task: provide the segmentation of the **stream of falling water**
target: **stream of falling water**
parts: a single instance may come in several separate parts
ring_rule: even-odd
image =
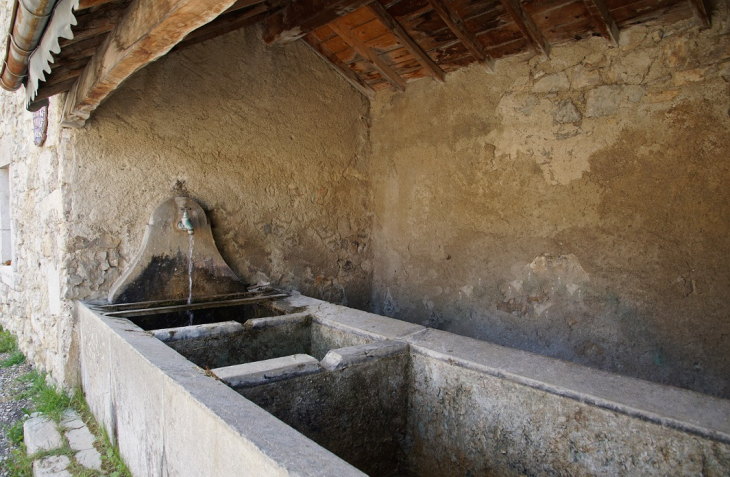
[[[192,296],[193,278],[192,276],[194,267],[193,258],[194,236],[190,233],[189,238],[188,265],[189,292],[187,302],[188,305],[190,305],[192,301]],[[193,321],[194,315],[191,309],[187,311],[189,318],[189,326],[193,326]]]

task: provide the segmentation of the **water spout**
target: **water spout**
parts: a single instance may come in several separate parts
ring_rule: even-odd
[[[181,221],[177,225],[179,229],[186,231],[189,235],[193,235],[194,229],[188,213],[187,209],[185,209]]]

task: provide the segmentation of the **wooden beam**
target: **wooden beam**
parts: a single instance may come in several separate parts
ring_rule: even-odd
[[[545,58],[549,57],[550,49],[550,45],[529,14],[527,14],[519,0],[500,0],[505,9],[522,32],[528,42],[536,52],[542,54]]]
[[[95,7],[109,3],[115,3],[119,0],[79,0],[79,5],[76,11],[79,11],[90,8]]]
[[[294,41],[335,20],[368,4],[374,0],[293,0],[280,10],[265,21],[263,39],[267,44],[284,43]]]
[[[213,20],[233,4],[236,0],[159,0],[155,1],[143,0],[133,0],[122,18],[100,46],[67,96],[62,121],[64,126],[79,127],[83,126],[93,110],[112,93],[125,80],[138,70],[165,54],[189,33]]]
[[[389,82],[393,87],[401,91],[405,90],[405,81],[361,40],[356,36],[344,21],[340,19],[336,19],[329,24],[330,28],[334,31],[350,46],[362,57],[376,68],[383,78]]]
[[[422,49],[411,37],[405,30],[387,11],[378,1],[374,1],[368,6],[378,19],[398,39],[402,46],[408,50],[411,54],[428,73],[440,82],[444,82],[445,73]]]
[[[474,58],[487,69],[489,73],[494,73],[494,60],[491,56],[477,39],[473,32],[469,30],[463,20],[453,9],[442,0],[427,0],[436,12],[467,49]]]
[[[614,47],[618,47],[619,35],[619,30],[606,4],[605,0],[583,0],[591,16],[600,32]]]
[[[225,14],[240,10],[256,5],[260,4],[264,2],[264,0],[237,0],[232,6],[227,9],[224,13]]]
[[[39,83],[39,89],[53,85],[80,76],[89,60],[87,59],[83,59],[58,66],[52,69],[51,73],[46,75],[46,80]]]
[[[710,16],[711,9],[709,3],[705,0],[689,0],[689,3],[694,16],[695,20],[700,28],[705,29],[711,27],[711,14]]]
[[[59,38],[59,45],[62,50],[67,46],[111,31],[121,18],[124,12],[124,10],[113,4],[106,4],[95,11],[81,14],[76,17],[77,25],[73,28],[75,36],[71,39]]]
[[[91,57],[106,38],[108,34],[102,34],[62,48],[60,55],[56,59],[54,63],[59,65]]]
[[[357,90],[371,100],[375,98],[375,91],[351,69],[335,55],[325,48],[312,34],[308,34],[301,39],[302,42],[321,58],[326,61],[331,68],[339,74]]]
[[[171,51],[177,51],[222,35],[251,25],[263,20],[268,9],[267,5],[262,3],[246,11],[235,10],[230,13],[223,14],[215,20],[193,31],[174,47]]]
[[[42,82],[32,103],[37,103],[53,96],[67,91],[71,89],[75,83],[77,79],[76,77],[72,77],[61,82],[46,86]]]

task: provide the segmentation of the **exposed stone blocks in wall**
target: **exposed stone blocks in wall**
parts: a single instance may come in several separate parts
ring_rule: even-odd
[[[551,57],[515,58],[498,61],[496,75],[486,75],[477,66],[448,75],[445,85],[426,82],[415,83],[403,94],[378,96],[372,107],[373,186],[375,193],[374,310],[386,315],[617,372],[730,398],[730,356],[727,352],[730,276],[728,165],[730,154],[730,29],[726,7],[718,4],[713,29],[698,31],[690,21],[669,26],[637,26],[622,31],[620,48],[610,48],[601,37],[552,48]]]
[[[23,94],[2,93],[1,108],[3,128],[0,132],[0,162],[8,167],[10,228],[13,240],[9,266],[2,266],[2,282],[0,286],[2,305],[1,324],[19,336],[20,346],[34,363],[47,370],[60,382],[71,384],[75,375],[72,341],[73,327],[69,303],[63,301],[67,282],[64,264],[66,222],[67,218],[61,173],[64,137],[57,125],[60,113],[58,101],[51,102],[48,137],[43,148],[33,145],[33,115],[25,110]]]

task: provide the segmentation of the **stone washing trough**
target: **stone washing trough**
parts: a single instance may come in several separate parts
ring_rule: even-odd
[[[188,198],[172,198],[159,206],[150,220],[142,252],[110,294],[109,304],[77,303],[75,310],[82,385],[90,408],[119,447],[125,461],[135,476],[371,476],[452,477],[506,475],[730,475],[730,401],[601,371],[396,320],[265,287],[246,290],[219,256],[202,209]]]
[[[144,331],[127,318],[109,316],[82,303],[77,306],[82,385],[91,409],[116,441],[134,476],[184,475],[343,476],[368,474],[377,476],[590,475],[728,475],[730,471],[730,402],[684,390],[613,374],[295,295],[269,301],[270,317]]]

